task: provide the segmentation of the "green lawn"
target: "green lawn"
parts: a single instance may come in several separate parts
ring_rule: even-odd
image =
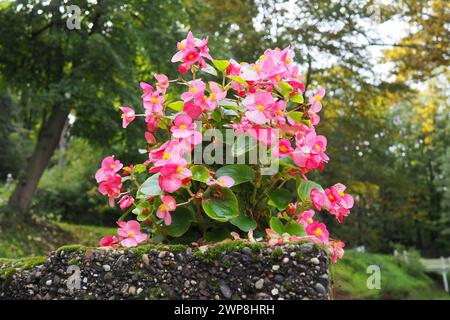
[[[442,289],[442,284],[434,281],[421,270],[407,268],[399,263],[391,256],[369,253],[359,253],[347,249],[344,258],[332,267],[332,276],[335,299],[450,299],[450,295]],[[117,228],[110,228],[94,226],[76,225],[65,223],[58,223],[50,224],[46,223],[27,227],[19,225],[4,229],[0,228],[0,261],[22,258],[32,256],[42,256],[63,245],[70,244],[79,244],[87,246],[97,246],[99,240],[102,236],[115,234]],[[366,283],[368,276],[366,272],[369,265],[379,265],[381,272],[381,289],[368,290]]]
[[[450,299],[450,295],[442,289],[442,284],[434,281],[421,270],[409,270],[403,265],[399,263],[391,256],[379,254],[367,253],[358,253],[354,251],[347,250],[343,259],[336,264],[332,269],[334,293],[335,299]],[[381,275],[381,288],[370,290],[367,287],[367,279],[371,274],[366,273],[368,265],[376,265],[380,267]]]

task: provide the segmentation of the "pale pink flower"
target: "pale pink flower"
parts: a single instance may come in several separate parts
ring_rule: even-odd
[[[124,247],[134,247],[147,239],[147,235],[140,232],[140,225],[136,220],[131,220],[127,222],[118,222],[119,227],[118,230],[118,235],[123,238],[120,243]]]
[[[216,179],[211,179],[207,181],[207,185],[218,185],[224,187],[230,188],[235,184],[235,180],[232,177],[228,176],[221,176]]]
[[[181,114],[180,114],[175,117],[174,121],[174,125],[172,126],[170,130],[175,138],[186,138],[193,135],[195,131],[196,126],[193,122],[191,117],[187,115]]]
[[[206,89],[206,84],[200,79],[196,79],[198,80],[194,80],[189,83],[189,88],[187,92],[185,92],[181,95],[181,99],[186,102],[187,101],[194,99],[196,101],[200,100],[200,102],[203,98],[205,89]]]
[[[125,128],[136,118],[134,110],[128,107],[124,106],[119,108],[122,112],[121,119],[122,117],[122,124],[123,128]]]
[[[328,244],[328,249],[332,259],[332,263],[336,263],[338,259],[341,259],[344,255],[344,251],[345,243],[341,241],[337,240],[339,241],[330,241],[329,246]]]
[[[118,160],[114,160],[114,155],[106,157],[102,160],[101,167],[96,173],[95,176],[97,183],[99,183],[102,181],[106,180],[109,176],[114,174],[119,171],[123,168],[123,164]]]
[[[134,198],[132,196],[124,195],[119,201],[118,203],[120,207],[121,210],[124,210],[131,206],[134,202]]]
[[[172,221],[171,214],[170,212],[176,210],[176,203],[175,199],[171,196],[169,195],[165,195],[167,196],[161,196],[161,198],[162,204],[158,207],[157,212],[157,216],[161,219],[163,219],[166,225],[170,225]]]
[[[209,110],[211,110],[215,109],[218,103],[219,102],[225,99],[227,92],[222,90],[217,83],[213,82],[209,82],[209,85],[211,90],[211,94],[206,99],[206,103],[207,107],[204,109]]]
[[[159,90],[164,94],[167,90],[169,86],[169,80],[167,76],[163,74],[157,74],[156,73],[155,78],[157,81],[156,85]]]
[[[325,89],[321,88],[319,88],[313,95],[309,97],[309,102],[311,105],[311,106],[310,110],[315,113],[319,112],[322,108],[321,100],[325,95]]]
[[[272,107],[275,102],[274,98],[271,93],[261,91],[250,95],[246,97],[243,101],[243,103],[247,110],[245,116],[251,121],[257,124],[264,124],[269,121],[272,117]]]
[[[307,211],[303,211],[297,218],[297,222],[305,227],[305,229],[311,224],[313,223],[313,219],[312,219],[315,214],[314,210],[305,210]]]

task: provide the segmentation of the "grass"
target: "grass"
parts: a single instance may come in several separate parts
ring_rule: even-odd
[[[354,251],[347,250],[343,259],[332,267],[334,294],[335,299],[411,299],[415,300],[434,299],[450,299],[450,295],[421,270],[409,270],[399,263],[391,256],[369,253],[358,253]],[[371,265],[375,265],[380,267],[381,275],[381,284],[380,289],[375,289],[371,290],[367,288],[367,279],[374,273],[367,273],[367,268]]]
[[[111,235],[116,233],[116,228],[110,228],[94,226],[74,225],[63,223],[40,223],[31,225],[17,225],[6,227],[0,227],[0,258],[8,258],[15,259],[32,256],[39,256],[46,255],[51,251],[55,250],[63,245],[76,243],[85,246],[97,246],[99,239],[105,235]]]

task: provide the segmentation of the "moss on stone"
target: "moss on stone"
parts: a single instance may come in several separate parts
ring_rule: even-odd
[[[127,250],[132,251],[135,255],[139,256],[150,253],[153,250],[162,251],[166,251],[174,253],[185,252],[188,247],[187,245],[177,244],[163,245],[165,244],[145,244],[147,245],[143,245],[133,248]]]
[[[73,245],[66,245],[59,248],[55,251],[55,253],[58,257],[63,252],[67,253],[71,252],[75,252],[79,251],[84,252],[89,249],[95,249],[92,247],[87,247],[79,244],[75,244]]]
[[[0,259],[0,276],[2,287],[7,286],[12,280],[15,273],[19,271],[28,270],[38,265],[42,264],[46,261],[47,257],[43,256],[36,257],[32,257],[17,259]]]
[[[284,250],[281,248],[276,248],[272,253],[272,258],[277,258],[284,254]]]
[[[78,265],[78,260],[74,258],[74,259],[69,260],[68,264],[71,265]]]
[[[208,262],[215,260],[220,257],[223,253],[227,252],[236,251],[241,251],[243,248],[248,247],[253,250],[257,251],[258,250],[262,250],[267,247],[261,243],[253,243],[241,240],[235,241],[227,241],[221,242],[209,248],[205,251],[197,250],[194,252],[194,256],[200,260]]]

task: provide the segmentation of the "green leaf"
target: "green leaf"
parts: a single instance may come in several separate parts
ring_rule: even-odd
[[[295,121],[301,123],[302,123],[310,127],[310,120],[308,119],[304,119],[303,117],[303,113],[301,112],[295,111],[291,111],[293,112],[290,112],[286,115]]]
[[[176,101],[169,103],[167,106],[172,109],[178,112],[182,111],[184,104],[184,102],[182,101]]]
[[[144,195],[148,197],[153,196],[160,195],[164,194],[160,187],[159,184],[158,179],[160,174],[158,173],[157,173],[148,178],[141,186],[138,192],[139,193]]]
[[[290,97],[290,101],[295,103],[299,103],[300,104],[304,102],[304,99],[302,94],[298,93]]]
[[[296,222],[292,222],[294,221],[290,222],[285,226],[285,232],[286,232],[291,235],[298,236],[306,236],[306,232],[304,227]]]
[[[290,191],[285,189],[278,189],[274,190],[269,190],[268,195],[271,203],[268,203],[271,205],[281,210],[284,210],[292,200],[292,195]]]
[[[205,65],[207,66],[199,71],[210,74],[214,76],[217,76],[217,72],[215,68],[212,66],[208,64]]]
[[[279,86],[281,90],[282,95],[286,97],[287,96],[294,90],[292,86],[289,84],[285,82],[281,82],[280,81]]]
[[[251,167],[247,165],[243,164],[233,164],[231,165],[226,165],[220,168],[216,171],[216,178],[223,176],[230,176],[235,181],[235,185],[236,185],[250,181],[254,180],[255,176],[253,171]]]
[[[147,167],[145,165],[141,164],[137,164],[136,167],[135,165],[133,170],[134,172],[140,174],[138,173],[142,173],[146,171]]]
[[[317,189],[321,192],[323,192],[323,188],[318,184],[315,182],[302,180],[298,186],[297,189],[298,196],[299,196],[302,202],[307,203],[311,203],[311,201],[310,194],[312,189]]]
[[[257,226],[257,222],[253,219],[249,217],[248,217],[242,213],[239,216],[231,220],[231,223],[240,229],[245,232],[247,232],[250,230],[255,230]]]
[[[295,169],[298,169],[298,167],[295,163],[293,159],[289,156],[285,156],[281,158],[279,163],[283,166]]]
[[[194,165],[190,167],[192,174],[192,175],[191,179],[197,181],[203,182],[206,183],[209,179],[209,169],[202,165]]]
[[[233,192],[229,189],[217,185],[213,185],[208,188],[203,195],[202,206],[206,214],[211,218],[218,221],[225,222],[231,220],[239,215],[239,210],[238,201],[236,197]]]
[[[226,70],[230,63],[228,60],[213,60],[212,62],[215,67],[220,71],[223,73]]]
[[[187,232],[191,224],[194,219],[192,212],[188,208],[184,207],[178,207],[175,211],[171,213],[172,217],[172,223],[168,226],[166,228],[168,235],[175,237],[179,237],[183,235],[183,234]]]
[[[283,224],[279,218],[273,217],[272,217],[269,224],[271,229],[278,234],[281,235],[286,232],[284,228]]]
[[[242,84],[247,85],[247,83],[244,79],[239,76],[227,76],[229,79],[230,77],[230,79]]]

